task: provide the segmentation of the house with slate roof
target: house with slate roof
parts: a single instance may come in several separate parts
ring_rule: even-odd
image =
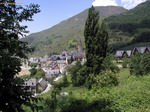
[[[47,68],[46,71],[45,77],[48,78],[57,77],[61,74],[60,69],[58,66],[54,66],[56,67],[51,68],[53,67],[49,68]]]
[[[132,55],[134,55],[138,53],[144,53],[146,49],[146,47],[135,47],[132,52]]]
[[[32,64],[38,64],[39,62],[39,58],[35,57],[33,57],[29,59],[29,63]]]
[[[150,47],[136,47],[132,50],[117,50],[115,56],[115,57],[120,58],[126,57],[130,57],[136,54],[141,53],[141,54],[146,53],[150,53]]]
[[[37,92],[39,93],[43,91],[47,88],[48,84],[48,82],[42,78],[37,82]]]
[[[147,48],[150,53],[150,47],[147,47]]]
[[[24,86],[28,87],[28,90],[27,91],[31,92],[33,94],[37,93],[36,92],[36,79],[28,79],[30,80],[25,80],[24,85]]]
[[[138,53],[142,53],[141,54],[145,53],[149,53],[150,51],[150,47],[135,47],[132,52],[132,55],[134,55]]]
[[[120,58],[122,58],[128,55],[126,53],[124,50],[118,50],[120,51],[116,51],[115,57]]]
[[[126,50],[125,52],[127,57],[129,57],[127,58],[131,57],[132,53],[132,51],[130,50]]]
[[[31,92],[33,95],[37,93],[42,92],[47,88],[48,84],[48,82],[42,78],[38,81],[36,79],[32,79],[26,80],[25,79],[24,86],[28,87],[28,90],[27,91]]]

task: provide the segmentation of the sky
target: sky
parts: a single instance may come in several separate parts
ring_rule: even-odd
[[[92,6],[92,5],[95,6],[121,6],[127,9],[131,9],[138,5],[139,4],[146,1],[147,0],[16,0],[16,1],[19,5],[23,5],[23,6],[27,5],[31,3],[39,4],[41,12],[37,14],[33,17],[34,21],[30,22],[24,22],[21,24],[29,26],[27,30],[29,30],[31,34],[32,33],[38,32],[49,28],[57,24],[62,21],[67,19],[79,13]]]

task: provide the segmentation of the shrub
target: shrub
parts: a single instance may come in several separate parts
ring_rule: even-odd
[[[93,74],[89,74],[87,78],[86,79],[85,86],[89,89],[91,89],[93,85],[94,83],[95,85],[95,75]]]
[[[36,63],[32,63],[29,65],[33,68],[35,68],[39,65]]]
[[[37,69],[36,77],[39,78],[41,78],[45,76],[45,72],[41,69]]]
[[[67,87],[69,84],[68,80],[67,75],[64,75],[61,85],[63,87]]]
[[[103,71],[107,71],[105,70],[110,71],[114,73],[118,73],[119,72],[119,68],[112,62],[113,58],[114,57],[108,56],[104,59],[102,66]]]
[[[45,73],[42,69],[31,68],[29,71],[30,71],[31,75],[31,77],[40,78],[44,77]]]
[[[37,69],[36,68],[32,68],[29,70],[32,78],[33,75],[34,77],[37,72]]]
[[[89,72],[88,71],[88,67],[84,66],[82,66],[79,70],[76,75],[77,77],[76,84],[77,86],[81,86],[85,84],[87,76],[88,76]]]
[[[80,86],[85,84],[86,77],[88,73],[88,68],[86,66],[82,66],[80,62],[77,62],[76,65],[68,69],[68,71],[71,75],[71,79],[73,86]]]
[[[145,75],[149,73],[150,73],[150,54],[148,53],[144,53],[146,54],[138,54],[133,57],[132,57],[130,65],[130,74],[139,75]]]
[[[101,73],[94,78],[95,82],[94,86],[99,87],[107,87],[119,85],[117,84],[119,83],[117,78],[114,74],[109,71],[105,71]]]
[[[130,62],[129,58],[124,58],[123,60],[122,67],[125,68],[129,67],[129,62]]]

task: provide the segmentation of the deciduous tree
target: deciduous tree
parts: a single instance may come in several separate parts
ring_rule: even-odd
[[[24,8],[19,5],[15,5],[15,0],[0,0],[0,50],[0,111],[7,112],[21,112],[23,111],[22,106],[24,104],[30,106],[34,109],[33,106],[30,101],[31,101],[32,97],[30,93],[26,91],[27,88],[22,86],[24,82],[19,78],[16,75],[20,72],[21,68],[20,69],[22,59],[27,57],[25,53],[29,51],[28,44],[19,40],[19,37],[24,37],[27,32],[26,30],[27,26],[21,26],[20,23],[24,21],[32,21],[32,16],[37,13],[40,12],[39,7],[40,6],[32,4]]]

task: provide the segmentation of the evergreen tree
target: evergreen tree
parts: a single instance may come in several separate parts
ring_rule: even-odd
[[[94,56],[94,70],[93,68],[94,74],[98,74],[103,70],[102,66],[103,62],[105,59],[108,53],[108,41],[109,37],[106,25],[104,21],[102,21],[99,31],[94,43],[95,47]]]
[[[101,47],[102,53],[102,57],[105,58],[106,58],[107,54],[108,56],[108,51],[109,47],[108,49],[109,39],[109,35],[107,29],[107,27],[104,20],[101,25],[100,32],[100,36],[102,40],[101,41],[101,45],[102,49]]]
[[[87,63],[87,67],[89,67],[91,72],[91,73],[98,74],[102,71],[102,65],[104,58],[106,58],[108,50],[108,40],[109,38],[107,29],[106,25],[104,21],[102,23],[100,27],[99,20],[99,14],[96,10],[95,12],[95,8],[92,6],[89,10],[89,12],[87,20],[85,26],[84,36],[85,36],[86,55]]]
[[[99,14],[95,9],[93,6],[89,9],[88,16],[88,17],[86,21],[84,33],[85,40],[86,54],[87,64],[86,62],[87,67],[89,67],[92,73],[93,71],[94,62],[95,46],[95,41],[99,31]]]
[[[23,6],[15,5],[15,0],[0,0],[0,50],[0,111],[5,112],[23,112],[22,105],[23,104],[30,106],[34,111],[34,105],[31,105],[31,98],[33,102],[37,99],[32,98],[31,94],[25,90],[27,90],[27,88],[21,85],[25,82],[16,76],[20,71],[22,69],[20,68],[21,64],[21,59],[23,59],[27,58],[26,54],[25,53],[29,50],[28,47],[27,43],[23,42],[19,40],[19,37],[24,37],[25,35],[27,26],[22,26],[19,24],[23,21],[32,21],[32,16],[40,11],[38,5],[31,4],[25,8],[21,7]]]

